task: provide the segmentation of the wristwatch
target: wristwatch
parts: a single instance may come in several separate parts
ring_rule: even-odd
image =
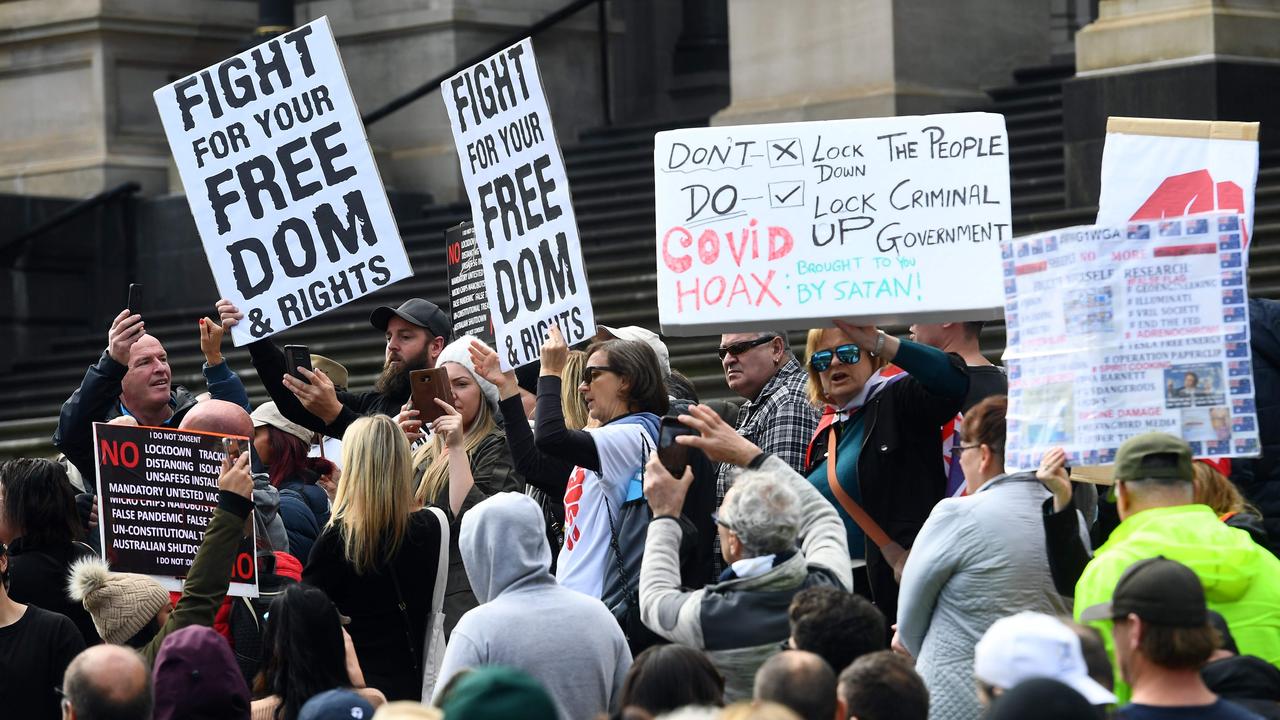
[[[877,340],[873,349],[868,350],[868,354],[872,357],[879,357],[884,348],[886,340],[886,334],[882,331],[878,330],[878,335]]]

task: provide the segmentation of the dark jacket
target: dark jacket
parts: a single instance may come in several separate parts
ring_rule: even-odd
[[[306,410],[297,398],[283,384],[282,380],[286,372],[286,360],[283,352],[271,339],[267,338],[248,344],[252,363],[267,392],[285,418],[306,428],[329,437],[341,439],[349,425],[361,416],[377,414],[396,416],[410,397],[407,390],[402,397],[392,397],[382,393],[371,391],[360,393],[337,391],[337,397],[344,408],[333,422],[326,425],[323,420]]]
[[[165,624],[149,642],[139,651],[149,666],[153,664],[164,640],[169,634],[184,627],[195,625],[211,627],[228,589],[237,552],[244,533],[244,525],[253,508],[253,502],[233,493],[218,491],[218,503],[184,584],[181,597]]]
[[[1209,689],[1223,698],[1246,708],[1268,720],[1280,720],[1280,670],[1259,657],[1246,655],[1237,655],[1205,664],[1201,670],[1202,678]]]
[[[19,603],[29,603],[67,617],[74,623],[83,637],[86,647],[102,643],[90,616],[81,603],[71,600],[66,593],[70,567],[75,561],[96,554],[90,546],[77,542],[46,546],[38,546],[27,543],[25,538],[16,538],[9,546],[10,598]]]
[[[1255,396],[1262,454],[1261,458],[1233,458],[1230,478],[1240,489],[1246,498],[1262,513],[1266,531],[1273,542],[1280,543],[1280,301],[1252,297],[1249,301],[1250,337]]]
[[[107,422],[123,414],[120,398],[122,381],[128,368],[112,359],[105,350],[97,363],[89,367],[80,385],[62,406],[58,424],[52,439],[53,444],[62,451],[83,477],[87,491],[91,494],[95,492],[96,469],[92,425],[96,422]],[[243,383],[224,361],[216,366],[205,366],[203,370],[211,397],[232,402],[250,411],[249,402]],[[195,396],[179,384],[171,387],[170,406],[174,413],[165,423],[165,427],[177,427],[185,415],[196,403]]]
[[[422,692],[422,653],[431,605],[441,538],[439,524],[431,511],[421,510],[410,515],[408,527],[397,553],[366,574],[359,574],[345,555],[339,526],[327,525],[317,540],[303,574],[303,581],[324,590],[342,613],[351,619],[347,629],[351,637],[368,686],[380,689],[389,700],[420,700]]]
[[[279,484],[278,488],[280,500],[279,511],[288,539],[288,552],[304,563],[309,556],[313,545],[321,530],[328,521],[330,513],[328,498],[323,489],[300,478],[294,478]]]
[[[862,507],[894,541],[908,550],[936,503],[945,497],[946,480],[941,459],[941,426],[952,419],[959,411],[968,389],[966,366],[960,355],[946,354],[952,370],[964,375],[964,382],[953,397],[930,392],[919,379],[910,375],[887,386],[859,411],[863,414],[864,439],[857,463],[858,482]],[[898,587],[892,569],[872,542],[866,544],[867,571],[876,604],[892,625],[896,617]],[[820,429],[811,447],[809,457],[814,467],[826,457],[827,433]]]
[[[469,457],[474,484],[464,500],[459,512],[455,516],[450,509],[447,483],[431,504],[443,509],[451,524],[449,565],[444,606],[446,636],[450,634],[462,615],[479,604],[469,582],[458,545],[462,518],[472,507],[498,492],[522,492],[524,483],[514,468],[509,450],[501,430],[496,428],[483,438]],[[415,468],[415,479],[420,479],[424,467]]]

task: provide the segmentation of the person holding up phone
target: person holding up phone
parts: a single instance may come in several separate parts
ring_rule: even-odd
[[[96,472],[92,425],[96,422],[108,422],[120,416],[130,416],[143,426],[176,427],[200,398],[181,385],[174,385],[166,351],[159,339],[147,333],[143,317],[133,308],[126,308],[115,317],[108,334],[108,346],[96,363],[88,369],[80,385],[62,406],[53,442],[80,473],[90,496],[96,491],[93,485]],[[250,405],[242,380],[228,367],[221,354],[223,327],[202,317],[199,321],[200,345],[206,360],[203,370],[210,397],[234,403],[249,411]]]
[[[476,372],[470,351],[473,336],[464,336],[444,348],[437,359],[437,369],[447,374],[449,384],[430,397],[438,412],[429,423],[431,434],[414,452],[413,461],[417,501],[444,509],[452,525],[448,586],[444,602],[445,630],[448,634],[464,613],[479,604],[470,586],[457,545],[461,519],[471,507],[498,492],[523,491],[523,481],[515,469],[502,431],[497,424],[498,389]],[[411,440],[424,437],[423,409],[407,406],[395,419]],[[439,397],[452,395],[452,405]],[[425,402],[427,395],[416,395]]]

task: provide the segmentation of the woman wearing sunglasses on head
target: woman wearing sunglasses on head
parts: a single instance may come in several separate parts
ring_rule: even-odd
[[[898,582],[908,549],[935,504],[944,497],[946,480],[940,448],[940,428],[958,413],[970,383],[961,357],[885,334],[873,326],[855,326],[838,320],[835,328],[810,330],[806,347],[809,395],[814,404],[823,407],[823,416],[807,456],[808,480],[835,506],[845,524],[854,565],[865,564],[870,594],[891,625],[896,617]],[[864,593],[869,589],[855,570],[855,586]]]

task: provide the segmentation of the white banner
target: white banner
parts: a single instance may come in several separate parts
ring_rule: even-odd
[[[1099,211],[1096,223],[1100,225],[1120,225],[1133,220],[1155,220],[1211,211],[1232,211],[1244,214],[1245,221],[1243,239],[1247,245],[1252,234],[1255,189],[1259,163],[1257,136],[1258,123],[1153,119],[1113,117],[1109,119],[1102,161]]]
[[[552,325],[558,325],[570,346],[595,335],[595,325],[569,187],[530,40],[526,39],[454,76],[440,86],[451,124],[471,208],[476,243],[483,258],[485,285],[503,369],[539,360],[541,345]]]
[[[968,112],[962,114],[685,129],[658,133],[655,142],[658,300],[662,331],[686,335],[772,328],[797,329],[824,326],[833,318],[879,323],[992,319],[1001,316],[999,243],[1011,237],[1008,143],[1002,115]]]
[[[1064,446],[1071,466],[1109,465],[1119,445],[1131,436],[1155,430],[1187,439],[1195,457],[1256,456],[1260,451],[1250,352],[1246,285],[1247,255],[1241,231],[1242,217],[1234,213],[1199,215],[1117,226],[1083,226],[1033,235],[1002,244],[1008,341],[1004,357],[1010,381],[1006,466],[1010,471],[1036,469],[1045,450]]]
[[[155,91],[154,96],[218,290],[247,316],[231,330],[236,346],[269,336],[413,274],[366,138],[327,19],[322,18]]]

